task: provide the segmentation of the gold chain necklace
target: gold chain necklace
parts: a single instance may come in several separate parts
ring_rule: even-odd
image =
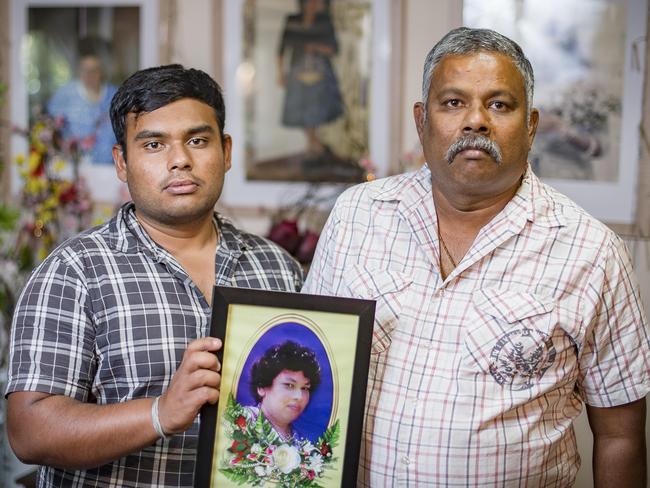
[[[445,243],[441,235],[439,223],[438,224],[438,233],[439,241],[441,245],[441,247],[445,254],[451,262],[453,266],[453,268],[457,268],[457,264],[452,256]]]

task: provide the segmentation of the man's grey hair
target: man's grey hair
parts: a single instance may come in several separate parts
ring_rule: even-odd
[[[489,29],[480,29],[461,27],[449,32],[434,46],[428,54],[425,61],[422,90],[422,101],[424,105],[426,118],[428,97],[433,71],[445,55],[464,55],[475,54],[479,52],[486,52],[499,53],[510,58],[523,77],[525,83],[527,119],[529,124],[533,100],[534,84],[534,77],[532,65],[516,42],[497,32]]]

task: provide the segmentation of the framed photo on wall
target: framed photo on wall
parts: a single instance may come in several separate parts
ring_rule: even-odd
[[[463,24],[472,27],[491,28],[517,41],[533,65],[535,80],[534,106],[540,110],[540,119],[534,145],[529,157],[533,170],[553,187],[569,196],[597,218],[609,223],[627,224],[634,223],[637,193],[639,149],[646,39],[647,0],[548,0],[544,2],[529,0],[499,0],[491,2],[463,0]]]
[[[227,110],[226,131],[233,136],[233,166],[227,175],[222,200],[225,205],[249,207],[264,205],[276,206],[285,196],[304,193],[309,184],[349,184],[363,181],[370,166],[378,176],[386,176],[389,167],[394,120],[386,116],[396,98],[391,91],[395,75],[391,69],[394,13],[401,8],[400,3],[386,0],[234,0],[223,3],[222,12],[224,39],[224,88]]]
[[[301,486],[312,482],[324,487],[354,486],[356,478],[375,305],[374,301],[223,287],[214,287],[211,336],[221,338],[224,346],[217,354],[221,367],[220,399],[217,405],[207,405],[202,408],[195,487],[255,486],[277,483],[282,486]]]
[[[59,154],[70,179],[82,177],[94,202],[113,203],[119,199],[123,187],[115,175],[111,151],[115,142],[108,112],[112,96],[121,82],[133,72],[143,67],[158,64],[158,0],[87,0],[83,1],[41,0],[11,0],[12,47],[11,64],[22,69],[12,70],[12,122],[22,130],[29,130],[39,121],[57,131],[57,138],[62,140]],[[12,154],[25,154],[27,148],[27,138],[16,134],[12,139]],[[18,188],[17,176],[14,171],[12,188]]]

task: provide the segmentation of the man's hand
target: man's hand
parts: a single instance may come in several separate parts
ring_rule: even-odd
[[[161,397],[159,403],[159,419],[164,432],[169,435],[185,431],[192,423],[205,403],[215,404],[219,398],[219,388],[221,379],[219,362],[214,352],[220,349],[222,345],[220,340],[210,337],[206,337],[192,341],[185,352],[181,363],[172,380],[168,389]]]

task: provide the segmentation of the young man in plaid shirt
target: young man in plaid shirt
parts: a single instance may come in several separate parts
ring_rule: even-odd
[[[35,270],[19,300],[13,320],[8,398],[8,433],[14,451],[23,462],[39,464],[39,486],[192,487],[198,436],[197,414],[203,404],[219,400],[219,365],[214,353],[222,344],[208,336],[213,284],[297,292],[303,279],[300,267],[286,252],[267,240],[238,230],[214,211],[231,159],[231,138],[224,133],[225,111],[220,87],[202,71],[171,65],[139,71],[124,82],[111,102],[111,119],[118,144],[112,149],[118,177],[127,183],[132,199],[108,223],[85,232],[61,245]]]

